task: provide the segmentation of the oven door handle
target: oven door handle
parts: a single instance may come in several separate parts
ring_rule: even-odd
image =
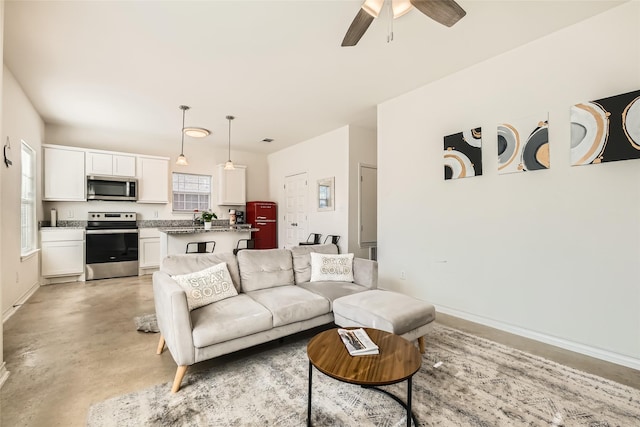
[[[104,230],[86,230],[87,235],[88,234],[136,234],[138,233],[138,229],[108,229]]]

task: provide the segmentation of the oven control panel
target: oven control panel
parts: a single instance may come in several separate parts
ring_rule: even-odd
[[[88,220],[91,221],[137,221],[137,213],[133,212],[88,212]]]

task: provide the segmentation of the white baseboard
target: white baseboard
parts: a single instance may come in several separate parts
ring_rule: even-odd
[[[7,321],[20,307],[23,304],[39,289],[41,283],[36,282],[19,300],[12,304],[13,305],[2,314],[2,321],[3,323]]]
[[[10,373],[6,368],[6,364],[4,361],[0,367],[0,388],[2,388],[2,387],[8,378],[10,374]]]
[[[476,323],[548,344],[578,353],[634,369],[640,370],[640,359],[627,356],[593,347],[551,336],[519,327],[500,322],[442,306],[436,306],[436,311]]]

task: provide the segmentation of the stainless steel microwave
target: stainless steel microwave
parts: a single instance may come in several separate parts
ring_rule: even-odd
[[[137,201],[137,179],[128,177],[101,176],[91,175],[87,177],[87,200],[100,200],[123,201]]]

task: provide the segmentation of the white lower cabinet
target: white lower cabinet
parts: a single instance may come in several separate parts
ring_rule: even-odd
[[[52,228],[50,229],[44,229],[40,231],[42,248],[41,265],[41,275],[45,278],[55,278],[55,282],[64,281],[71,281],[84,280],[85,267],[84,264],[84,250],[85,246],[84,233],[84,229],[78,229]]]
[[[139,275],[149,274],[160,267],[160,234],[157,228],[141,228],[139,231]]]

